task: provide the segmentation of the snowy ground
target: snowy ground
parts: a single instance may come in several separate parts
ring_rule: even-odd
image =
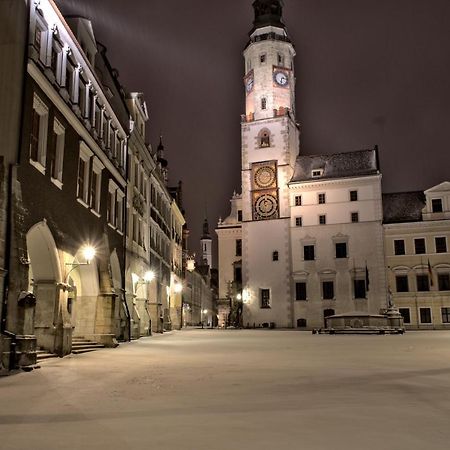
[[[51,449],[79,450],[108,449],[253,450],[279,449],[446,450],[450,448],[450,332],[409,332],[403,336],[329,336],[290,331],[187,330],[143,339],[112,349],[45,362],[39,370],[0,379],[0,450]]]

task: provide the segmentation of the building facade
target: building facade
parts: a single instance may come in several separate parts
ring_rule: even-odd
[[[104,47],[96,41],[90,20],[76,17],[64,18],[52,0],[24,1],[11,3],[2,38],[10,40],[11,64],[1,68],[1,90],[10,101],[8,121],[2,122],[0,225],[2,293],[1,309],[0,370],[29,365],[35,363],[37,349],[63,356],[70,353],[74,342],[81,339],[113,347],[120,341],[143,336],[181,326],[182,242],[183,214],[167,188],[167,163],[162,142],[155,153],[145,141],[145,124],[148,120],[148,111],[143,95],[139,93],[126,94],[118,79],[117,71],[110,66]],[[15,21],[18,26],[12,31],[6,24]]]
[[[403,317],[406,328],[417,329],[448,329],[450,325],[450,254],[449,250],[450,234],[450,182],[444,182],[423,192],[413,192],[393,194],[385,194],[383,198],[386,266],[390,293],[393,302],[398,308]]]
[[[242,117],[242,195],[233,195],[230,214],[224,221],[220,220],[216,230],[219,241],[219,303],[222,307],[222,323],[233,311],[233,304],[242,309],[242,319],[235,322],[248,327],[270,326],[309,329],[325,327],[325,317],[344,313],[379,314],[394,304],[400,306],[406,323],[413,327],[445,326],[448,313],[448,265],[447,182],[426,192],[427,203],[419,203],[421,214],[412,221],[401,218],[401,201],[394,205],[387,196],[382,196],[381,175],[377,148],[344,153],[304,157],[299,150],[299,126],[295,118],[295,79],[293,63],[295,52],[282,19],[282,1],[258,0],[253,3],[255,18],[249,41],[244,51],[246,113]],[[424,251],[421,255],[393,254],[393,240],[397,241],[406,232],[407,249],[415,242],[424,242],[423,249],[436,249],[432,255]],[[418,294],[413,296],[407,288],[406,271],[412,283],[412,271],[419,272],[414,280],[420,290],[422,306],[413,310],[411,297],[417,303]],[[430,279],[427,285],[423,273],[428,267],[430,259]],[[389,293],[396,280],[402,292]],[[412,199],[410,208],[418,206]]]

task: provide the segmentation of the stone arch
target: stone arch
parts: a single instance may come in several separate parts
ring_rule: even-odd
[[[262,128],[259,132],[257,136],[257,146],[260,148],[266,148],[271,146],[272,138],[270,130],[267,128]]]
[[[52,234],[45,220],[41,221],[30,228],[26,236],[27,247],[33,274],[34,281],[47,281],[62,282],[62,277],[60,260],[57,247]]]
[[[54,238],[45,220],[34,224],[27,232],[26,239],[28,255],[30,262],[31,283],[33,291],[36,297],[36,304],[34,324],[34,330],[37,342],[37,346],[60,354],[64,354],[62,340],[57,340],[57,327],[62,323],[61,316],[61,310],[60,293],[63,280],[62,268],[58,251]]]

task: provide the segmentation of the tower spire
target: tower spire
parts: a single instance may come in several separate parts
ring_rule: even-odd
[[[285,26],[282,20],[283,0],[255,0],[253,3],[254,13],[255,11],[254,27],[252,33],[255,29],[267,26],[273,26],[285,29]]]

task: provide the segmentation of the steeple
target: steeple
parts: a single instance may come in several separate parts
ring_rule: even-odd
[[[201,240],[202,239],[211,239],[211,237],[209,231],[209,226],[207,218],[204,219],[203,228],[203,232]]]
[[[200,240],[201,246],[202,264],[206,264],[210,267],[212,267],[212,240],[211,236],[209,232],[209,226],[207,218],[205,217],[203,225],[203,233]]]
[[[281,28],[285,29],[285,26],[282,20],[282,16],[283,0],[255,0],[253,3],[254,13],[255,11],[254,27],[250,34],[258,28],[268,26],[272,26]]]
[[[165,158],[164,152],[165,148],[162,141],[162,135],[160,135],[160,140],[159,144],[157,148],[157,161],[160,165],[162,174],[163,174],[164,180],[167,185],[168,179],[168,162]]]

